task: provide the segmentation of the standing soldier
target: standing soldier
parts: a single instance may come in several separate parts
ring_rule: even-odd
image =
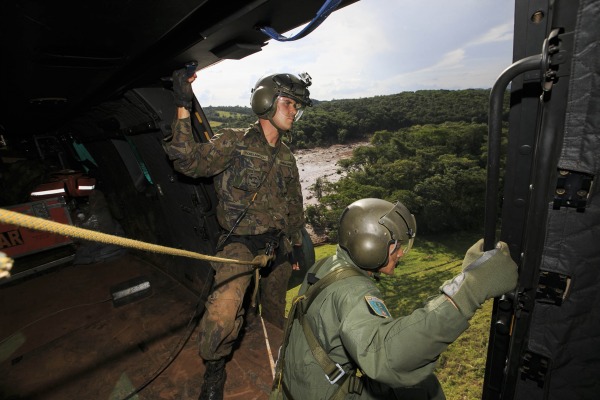
[[[290,150],[281,140],[282,134],[289,131],[302,114],[305,108],[312,105],[307,87],[312,83],[309,75],[275,74],[265,76],[258,80],[252,91],[250,101],[253,112],[258,116],[258,121],[246,129],[225,129],[216,134],[208,143],[196,143],[193,138],[190,117],[193,95],[191,84],[197,76],[188,78],[184,68],[173,73],[173,85],[177,114],[172,126],[173,137],[165,146],[176,170],[191,177],[213,177],[218,198],[217,215],[219,223],[226,233],[221,236],[217,249],[219,257],[249,261],[259,254],[265,254],[266,249],[274,249],[275,260],[266,268],[261,269],[260,299],[262,316],[277,327],[283,328],[287,285],[292,269],[294,252],[298,256],[301,251],[304,222],[303,199],[296,161]],[[225,364],[242,326],[244,313],[242,302],[252,277],[253,266],[213,263],[215,275],[213,288],[206,304],[206,309],[200,324],[200,355],[205,362],[206,368],[200,399],[222,399],[226,377]]]
[[[381,273],[391,276],[400,258],[410,250],[416,231],[416,222],[409,210],[399,202],[395,204],[379,199],[368,198],[357,201],[346,208],[340,219],[339,244],[335,255],[316,263],[309,271],[292,307],[286,326],[284,340],[277,366],[271,399],[445,399],[443,392],[433,372],[439,355],[467,329],[469,320],[485,300],[505,293],[515,288],[517,283],[517,266],[510,257],[506,244],[501,241],[495,249],[483,252],[481,239],[467,251],[463,264],[463,272],[441,286],[441,294],[413,313],[403,318],[393,318],[381,298],[381,293],[371,278]]]

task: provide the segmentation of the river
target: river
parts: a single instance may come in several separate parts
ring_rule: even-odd
[[[294,152],[297,161],[302,189],[304,198],[304,205],[313,205],[319,203],[309,188],[316,182],[317,178],[323,178],[331,182],[335,182],[343,176],[338,171],[337,162],[342,159],[351,158],[353,149],[359,146],[369,145],[369,142],[359,142],[351,144],[338,144],[323,148],[303,149]]]

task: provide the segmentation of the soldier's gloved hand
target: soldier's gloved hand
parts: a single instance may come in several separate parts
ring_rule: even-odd
[[[467,318],[471,318],[475,312],[486,299],[497,297],[516,288],[518,276],[517,266],[510,256],[507,244],[499,241],[496,248],[485,252],[483,250],[483,240],[482,238],[467,251],[462,265],[463,269],[462,273],[444,283],[440,289],[443,293],[450,297],[463,315]]]
[[[178,107],[183,107],[191,111],[193,96],[194,96],[189,76],[187,71],[184,67],[183,69],[175,70],[172,76],[173,82],[173,88],[175,104]]]

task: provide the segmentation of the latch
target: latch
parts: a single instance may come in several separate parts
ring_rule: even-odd
[[[557,210],[563,207],[567,207],[576,208],[577,212],[585,212],[585,209],[589,195],[593,180],[593,175],[580,172],[564,170],[559,170],[553,205],[553,209]]]
[[[521,372],[520,376],[522,380],[528,379],[536,382],[538,387],[543,388],[544,384],[551,362],[549,358],[529,351],[526,351],[521,360],[520,372]]]
[[[547,92],[551,91],[554,83],[556,83],[560,76],[567,76],[570,72],[570,67],[572,48],[573,35],[570,33],[564,33],[564,28],[554,28],[543,42],[542,50],[541,71],[541,86],[543,91]]]
[[[567,296],[569,292],[571,282],[571,278],[566,275],[554,272],[541,270],[539,277],[538,286],[536,290],[536,301],[547,304],[559,305],[560,306]]]

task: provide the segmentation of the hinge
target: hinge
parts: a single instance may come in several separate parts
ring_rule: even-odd
[[[593,175],[580,172],[564,170],[559,170],[553,205],[553,209],[557,210],[563,207],[567,207],[576,208],[577,212],[585,212],[585,207],[586,207],[590,191],[593,181]]]

